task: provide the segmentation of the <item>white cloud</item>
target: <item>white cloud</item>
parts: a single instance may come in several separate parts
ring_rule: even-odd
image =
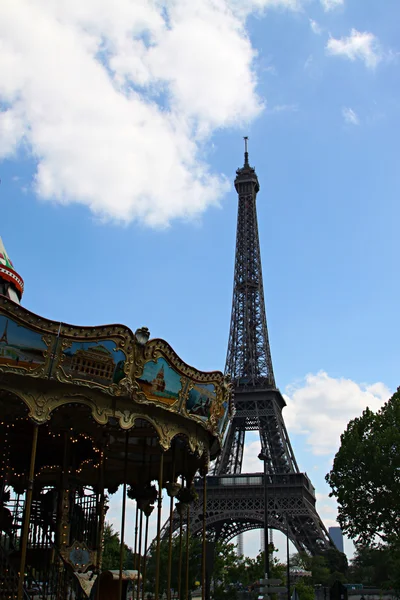
[[[346,123],[354,125],[359,125],[360,122],[357,113],[352,109],[348,107],[344,107],[342,110],[342,115]]]
[[[309,71],[313,65],[314,61],[314,58],[312,54],[310,54],[307,58],[305,62],[303,67],[305,71]]]
[[[241,11],[242,13],[247,14],[253,10],[280,9],[294,11],[298,11],[302,9],[304,4],[305,4],[310,0],[229,0],[229,5],[235,10]]]
[[[298,112],[299,109],[297,104],[278,104],[278,105],[274,105],[270,110],[269,112],[275,113],[290,112]]]
[[[367,384],[359,384],[351,380],[343,378],[331,378],[324,370],[316,374],[309,374],[301,381],[288,386],[284,395],[287,405],[283,412],[285,423],[290,435],[295,434],[304,436],[307,447],[314,455],[325,456],[329,459],[339,448],[340,438],[350,420],[360,415],[367,406],[372,410],[376,411],[390,398],[391,392],[383,383]],[[261,447],[258,433],[249,433],[246,437],[242,472],[262,472],[262,464],[258,458]]]
[[[323,517],[324,523],[328,517],[332,520],[336,520],[337,514],[337,508],[331,500],[328,495],[323,495],[317,493],[316,496],[318,503],[319,515]],[[319,496],[325,496],[325,499],[323,500],[320,499]]]
[[[378,40],[375,35],[369,32],[360,32],[352,28],[350,36],[337,39],[331,37],[328,41],[326,47],[327,53],[334,56],[340,56],[348,59],[352,61],[358,59],[363,61],[366,67],[373,69],[379,64],[383,57],[381,49]]]
[[[315,375],[308,374],[302,383],[287,387],[285,398],[287,403],[284,413],[285,421],[290,433],[304,435],[306,444],[314,455],[326,455],[333,454],[339,449],[340,437],[350,420],[360,415],[367,406],[374,411],[378,409],[387,401],[391,394],[390,390],[382,383],[376,383],[372,385],[360,384],[350,380],[342,378],[338,379],[332,378],[326,372],[322,371]]]
[[[314,34],[315,33],[317,35],[321,35],[322,31],[322,29],[318,23],[314,20],[313,19],[309,19],[310,26]]]
[[[367,384],[359,384],[351,380],[343,378],[331,378],[324,370],[316,374],[309,374],[301,381],[288,386],[284,395],[287,405],[283,412],[285,423],[290,435],[297,434],[305,437],[305,443],[313,455],[330,457],[339,449],[340,437],[350,420],[360,415],[367,406],[376,412],[391,396],[391,392],[383,383]],[[261,447],[258,433],[249,433],[246,437],[242,472],[262,472],[262,464],[258,458]]]
[[[344,5],[344,0],[321,0],[321,3],[323,7],[326,12],[333,10],[340,7]]]
[[[327,529],[332,526],[339,526],[337,519],[338,510],[337,503],[335,499],[330,497],[329,494],[321,493],[316,492],[317,509],[318,513],[321,518]]]
[[[263,472],[263,463],[257,458],[261,450],[261,445],[260,440],[258,434],[248,434],[246,437],[246,443],[244,449],[242,468],[242,472],[247,473]]]
[[[23,144],[36,159],[35,191],[43,198],[66,204],[72,202],[84,204],[99,217],[125,222],[136,219],[151,226],[165,226],[174,218],[194,219],[209,206],[217,203],[229,186],[224,176],[210,172],[205,144],[216,129],[242,125],[257,117],[264,107],[256,91],[257,79],[253,63],[256,55],[246,31],[246,17],[252,12],[267,9],[299,10],[305,0],[134,0],[119,0],[113,4],[106,0],[37,0],[15,0],[0,3],[0,125],[0,158],[10,156]]]

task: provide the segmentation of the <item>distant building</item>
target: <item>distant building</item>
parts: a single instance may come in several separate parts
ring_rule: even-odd
[[[343,536],[342,531],[340,527],[329,527],[329,534],[336,547],[339,551],[343,553],[344,551],[343,540]]]

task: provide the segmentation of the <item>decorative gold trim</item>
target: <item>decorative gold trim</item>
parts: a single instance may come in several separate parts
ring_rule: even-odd
[[[55,323],[45,320],[13,303],[3,296],[0,296],[0,315],[21,327],[40,335],[42,340],[46,347],[43,351],[43,362],[32,368],[21,366],[6,364],[0,365],[0,373],[11,373],[19,375],[28,375],[35,378],[46,377],[49,372],[57,337],[53,332],[57,333],[57,328]]]
[[[177,411],[187,418],[194,421],[214,435],[218,435],[218,422],[215,417],[215,413],[220,410],[225,399],[226,393],[224,386],[224,377],[222,373],[217,371],[211,372],[201,372],[190,366],[181,359],[179,357],[168,343],[160,339],[153,339],[137,351],[132,375],[134,399],[141,403],[160,406],[165,410],[176,413]],[[145,393],[141,388],[137,380],[143,373],[146,363],[150,361],[156,362],[160,358],[164,358],[175,371],[181,375],[182,388],[179,393],[178,401],[170,406],[167,405],[161,401],[147,398]],[[190,391],[196,384],[203,385],[213,384],[215,388],[216,398],[213,404],[210,418],[206,420],[188,412],[185,405]]]
[[[136,338],[130,329],[121,325],[111,325],[95,327],[77,327],[44,319],[13,303],[4,297],[0,297],[0,314],[13,320],[20,325],[40,334],[47,348],[44,352],[44,363],[31,371],[22,368],[7,365],[0,367],[1,388],[14,392],[28,406],[30,418],[39,424],[48,421],[54,409],[75,401],[91,408],[93,418],[101,425],[105,425],[110,417],[118,418],[121,428],[126,430],[133,427],[136,418],[144,418],[140,405],[156,410],[156,415],[147,416],[159,435],[161,448],[168,449],[174,436],[179,432],[187,436],[191,450],[203,454],[204,448],[196,442],[198,435],[193,434],[193,425],[199,426],[221,443],[229,418],[233,413],[232,386],[221,372],[201,372],[185,363],[165,340],[154,339],[142,344]],[[104,384],[98,381],[76,377],[65,370],[65,350],[75,343],[85,343],[101,344],[102,340],[112,342],[115,351],[121,351],[125,358],[121,381],[117,383]],[[182,384],[176,401],[169,405],[164,401],[147,397],[138,380],[144,372],[145,364],[151,361],[155,362],[162,357],[179,376]],[[188,411],[186,405],[191,388],[213,384],[216,397],[211,402],[209,419],[205,419]],[[24,384],[23,380],[13,381],[13,375],[23,376],[27,375],[43,380],[32,389],[31,384]],[[224,402],[228,407],[228,417],[222,427],[221,420]],[[178,424],[171,425],[171,413],[177,416]]]
[[[186,363],[180,358],[169,344],[165,340],[159,339],[151,339],[144,347],[144,360],[141,366],[139,361],[135,363],[139,368],[145,364],[143,363],[149,360],[155,360],[161,356],[169,360],[174,367],[184,375],[189,378],[195,380],[199,383],[210,383],[217,382],[217,385],[222,385],[224,377],[222,373],[218,371],[205,372],[199,371]],[[140,376],[141,372],[135,371],[134,372],[135,377]]]
[[[64,325],[60,326],[60,337],[53,370],[55,378],[60,381],[66,383],[71,383],[93,389],[100,389],[108,394],[121,396],[128,395],[132,389],[132,384],[130,376],[134,360],[135,348],[133,333],[129,329],[119,325],[101,327],[81,328]],[[65,350],[71,347],[73,343],[87,344],[88,343],[99,344],[102,342],[113,342],[115,345],[114,351],[122,351],[125,357],[124,364],[124,372],[125,376],[118,384],[112,383],[108,386],[94,380],[86,379],[66,373],[63,366],[65,359]]]
[[[0,296],[0,314],[8,316],[22,323],[24,326],[42,333],[47,333],[57,335],[59,330],[59,322],[52,321],[39,316],[29,311],[23,307],[13,302],[4,296]]]
[[[177,418],[172,421],[168,415],[156,407],[157,415],[149,414],[143,406],[137,405],[130,408],[113,408],[111,399],[107,396],[102,398],[100,394],[98,399],[84,395],[80,392],[57,395],[54,390],[50,393],[35,393],[18,389],[11,385],[1,383],[0,388],[12,393],[26,405],[29,411],[28,415],[36,424],[41,425],[51,420],[52,413],[58,408],[76,403],[86,406],[91,410],[91,416],[100,425],[105,426],[111,417],[117,419],[122,430],[134,429],[136,420],[146,420],[154,429],[161,447],[165,452],[171,447],[172,441],[175,437],[181,435],[186,439],[190,451],[200,457],[206,452],[206,444],[200,436],[195,424],[175,414]],[[104,404],[100,402],[106,400]]]

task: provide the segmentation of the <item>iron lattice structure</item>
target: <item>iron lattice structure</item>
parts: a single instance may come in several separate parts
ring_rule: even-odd
[[[236,385],[244,385],[254,387],[264,387],[275,388],[275,385],[265,312],[262,271],[256,207],[256,196],[259,190],[259,182],[254,169],[249,166],[248,154],[246,150],[244,167],[237,170],[237,176],[235,180],[235,187],[239,197],[233,297],[230,331],[225,371],[232,377]]]
[[[207,508],[206,513],[207,537],[210,542],[221,540],[227,541],[246,531],[264,528],[264,474],[260,473],[212,476],[207,477]],[[299,472],[281,475],[268,475],[268,523],[271,528],[285,532],[288,524],[289,536],[297,550],[314,554],[319,554],[332,545],[328,534],[315,509],[315,491],[307,475]],[[190,535],[201,535],[203,524],[203,509],[202,504],[203,482],[200,478],[195,484],[200,499],[190,512]],[[179,530],[180,518],[178,514],[174,513],[172,526],[174,531]],[[168,533],[167,525],[164,530],[164,534]]]
[[[214,468],[214,474],[241,474],[246,431],[259,431],[262,450],[268,457],[268,472],[272,474],[291,473],[299,472],[290,443],[282,415],[285,402],[275,385],[266,318],[256,203],[257,194],[260,188],[255,169],[249,165],[246,139],[245,157],[244,166],[236,171],[235,187],[238,194],[238,215],[232,312],[225,372],[231,376],[235,391],[235,402],[236,414],[230,425],[222,453]]]
[[[249,166],[246,137],[244,166],[236,171],[235,187],[238,194],[238,216],[232,313],[225,372],[231,376],[234,388],[236,412],[229,426],[222,452],[215,464],[212,475],[208,479],[206,524],[210,541],[223,540],[227,541],[248,530],[264,527],[264,474],[242,474],[242,466],[246,431],[259,431],[262,451],[267,458],[266,463],[268,498],[268,526],[286,532],[297,549],[317,554],[334,545],[315,509],[315,491],[308,477],[299,472],[281,411],[286,404],[275,384],[266,318],[256,204],[259,182],[254,168]],[[192,534],[200,533],[203,515],[201,481],[197,484],[200,501],[192,508],[190,529]],[[179,526],[179,516],[174,514],[172,525],[174,532]],[[168,523],[164,529],[164,536],[168,531]]]

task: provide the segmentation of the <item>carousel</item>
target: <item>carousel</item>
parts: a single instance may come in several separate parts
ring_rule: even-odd
[[[197,496],[193,480],[204,477],[203,504],[206,509],[206,476],[210,463],[220,451],[223,435],[232,412],[231,387],[221,372],[200,372],[183,362],[165,340],[150,338],[149,331],[143,327],[134,332],[122,325],[79,327],[48,320],[20,307],[24,282],[14,268],[0,240],[0,599],[107,600],[125,600],[129,579],[132,600],[161,599],[159,580],[163,497],[171,514],[176,508],[181,516],[180,537],[189,539],[190,506]],[[122,490],[119,570],[104,572],[102,568],[103,537],[108,496]],[[156,524],[154,551],[156,568],[153,588],[149,591],[146,568],[149,543],[149,522],[152,518]],[[127,574],[123,566],[126,529],[135,530],[134,569]],[[174,597],[182,600],[188,598],[188,582],[189,552],[185,552],[186,565]],[[200,585],[205,581],[206,520],[204,511]],[[167,560],[168,582],[167,597],[171,599],[172,531],[170,531]],[[130,523],[126,517],[127,498],[135,502],[135,523]]]

